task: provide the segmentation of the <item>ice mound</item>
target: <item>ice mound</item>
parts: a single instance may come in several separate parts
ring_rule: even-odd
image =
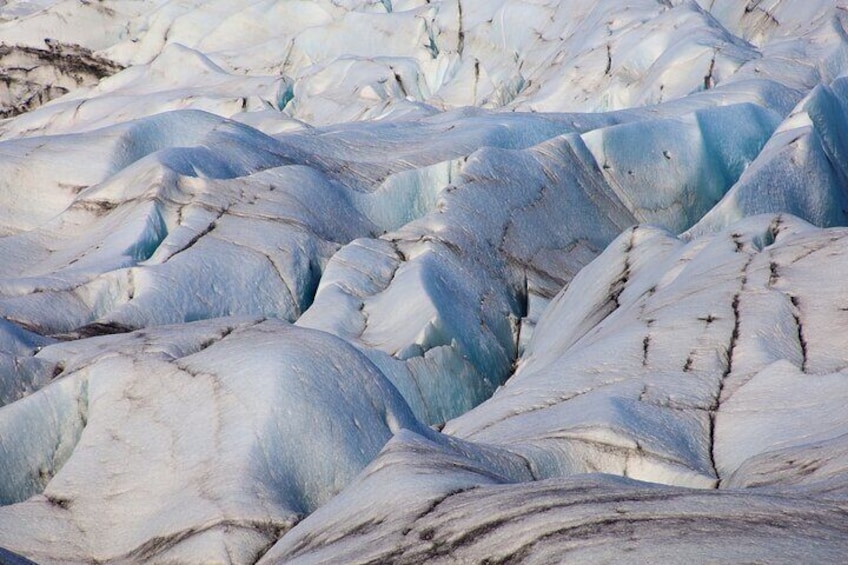
[[[843,503],[826,494],[819,501],[807,491],[750,489],[741,491],[690,490],[598,474],[525,482],[492,472],[492,464],[483,467],[472,457],[463,457],[413,434],[397,435],[349,489],[293,529],[260,560],[260,564],[334,562],[451,563],[458,561],[559,562],[564,558],[580,563],[645,561],[650,562],[705,561],[704,556],[721,556],[729,561],[759,561],[781,563],[810,559],[831,563],[839,562],[845,549]]]
[[[227,555],[238,561],[250,560],[306,514],[327,501],[361,470],[396,430],[421,428],[395,390],[366,358],[336,338],[274,321],[232,318],[46,346],[37,355],[62,370],[48,386],[3,410],[0,419],[4,440],[2,499],[5,504],[21,502],[0,508],[0,544],[39,560],[127,559],[218,560]]]

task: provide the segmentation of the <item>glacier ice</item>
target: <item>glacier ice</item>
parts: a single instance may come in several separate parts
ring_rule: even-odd
[[[642,482],[609,475],[593,474],[523,482],[503,472],[503,467],[492,462],[482,465],[478,455],[463,453],[411,433],[398,434],[349,489],[295,527],[260,560],[259,564],[337,562],[447,563],[485,559],[538,563],[559,562],[564,558],[581,563],[616,562],[676,562],[681,558],[703,563],[716,554],[731,562],[759,561],[778,563],[804,561],[839,562],[845,550],[843,506],[826,493],[820,500],[790,489],[694,490]]]
[[[13,563],[549,562],[842,562],[847,546],[848,458],[845,276],[848,96],[848,14],[839,2],[546,0],[368,0],[134,1],[10,0],[0,5],[0,437],[0,561]]]
[[[53,382],[1,412],[4,444],[2,499],[7,506],[0,508],[0,544],[38,560],[73,560],[218,559],[221,546],[240,562],[257,552],[342,488],[369,462],[394,431],[422,429],[394,388],[364,356],[334,337],[271,320],[229,318],[51,345],[37,353],[63,369]],[[123,524],[118,528],[103,528],[106,523]]]
[[[488,401],[444,426],[444,435],[398,433],[350,487],[283,537],[260,562],[417,562],[492,559],[549,562],[566,555],[580,562],[639,560],[675,561],[682,556],[701,562],[704,555],[721,555],[723,559],[786,562],[810,558],[836,563],[845,549],[845,434],[843,411],[846,361],[843,350],[832,346],[840,331],[805,330],[820,315],[838,324],[838,285],[819,285],[823,269],[807,269],[797,263],[826,260],[838,280],[843,266],[845,229],[824,231],[787,215],[754,217],[727,230],[686,243],[663,230],[641,227],[626,231],[555,298],[543,316],[514,376]]]

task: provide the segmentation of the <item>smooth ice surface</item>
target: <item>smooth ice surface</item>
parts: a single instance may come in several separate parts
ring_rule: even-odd
[[[848,13],[839,2],[540,0],[101,0],[8,0],[0,12],[0,561],[49,563],[462,562],[841,562],[845,556],[848,502],[848,317],[845,297],[848,193]]]

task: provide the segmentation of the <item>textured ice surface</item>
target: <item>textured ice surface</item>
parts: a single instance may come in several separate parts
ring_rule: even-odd
[[[485,558],[506,562],[555,563],[565,560],[583,563],[677,562],[681,559],[705,563],[716,555],[729,562],[791,563],[808,559],[830,563],[839,563],[845,550],[845,494],[772,489],[724,490],[692,490],[597,474],[524,482],[491,463],[482,464],[476,454],[464,454],[407,432],[396,436],[350,488],[294,528],[261,559],[259,563],[429,563],[478,562]]]
[[[516,0],[369,0],[133,1],[9,0],[0,10],[0,225],[0,561],[49,563],[462,562],[841,562],[845,556],[848,507],[848,303],[845,298],[848,128],[848,13],[839,2]]]
[[[348,489],[285,535],[261,562],[419,562],[492,559],[553,563],[565,557],[580,562],[647,560],[661,563],[719,555],[729,561],[791,562],[808,558],[837,563],[848,546],[844,537],[848,435],[842,411],[847,361],[843,348],[845,317],[840,307],[839,285],[822,282],[821,273],[840,279],[846,266],[845,229],[824,231],[784,215],[755,217],[728,230],[686,244],[663,230],[641,227],[626,231],[599,258],[584,269],[546,311],[513,378],[489,400],[443,427],[450,440],[407,432],[397,435]],[[656,484],[719,488],[719,491],[673,488]],[[642,484],[610,475],[652,481]],[[521,465],[507,464],[516,455]]]
[[[790,216],[757,216],[724,231],[686,244],[660,229],[637,227],[623,233],[598,259],[583,270],[545,312],[513,377],[491,400],[446,425],[444,432],[475,441],[504,444],[523,451],[543,476],[598,470],[652,481],[705,487],[735,472],[748,457],[786,445],[842,436],[841,417],[829,418],[831,400],[845,396],[839,389],[848,360],[838,345],[842,339],[838,285],[822,285],[822,279],[805,277],[804,263],[825,256],[827,276],[842,277],[845,231],[821,232]],[[807,401],[816,418],[801,416]],[[792,417],[778,410],[787,401]]]
[[[3,410],[0,420],[4,441],[2,500],[5,504],[20,502],[0,509],[0,543],[37,559],[84,560],[135,559],[216,560],[224,549],[237,561],[249,560],[303,516],[324,503],[372,459],[394,431],[421,428],[393,387],[363,356],[333,336],[293,327],[282,322],[231,318],[47,346],[38,353],[64,370],[50,385]]]

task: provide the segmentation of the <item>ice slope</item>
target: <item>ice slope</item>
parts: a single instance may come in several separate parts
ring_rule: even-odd
[[[8,505],[0,508],[0,545],[39,561],[136,560],[150,559],[201,562],[227,558],[240,562],[251,560],[303,516],[324,503],[366,465],[392,434],[402,428],[421,430],[397,392],[363,356],[336,338],[276,321],[233,318],[47,346],[37,354],[63,371],[50,385],[1,411],[3,438],[17,435],[15,443],[4,442],[2,501]]]
[[[846,334],[843,297],[846,198],[845,141],[848,113],[845,7],[839,2],[609,1],[358,0],[132,1],[11,0],[0,5],[0,113],[0,191],[0,559],[53,562],[412,562],[456,560],[693,561],[840,562],[846,548]]]
[[[846,268],[846,229],[822,230],[788,216],[759,216],[688,244],[659,229],[640,227],[625,232],[595,261],[585,268],[546,310],[513,377],[491,399],[443,427],[452,442],[409,432],[399,433],[347,490],[293,529],[265,555],[261,563],[295,562],[404,563],[498,560],[520,562],[676,561],[721,555],[721,560],[779,562],[807,561],[838,562],[845,550],[848,427],[842,410],[846,393],[845,317],[839,283]],[[524,466],[503,465],[507,456],[517,456]],[[670,488],[659,484],[702,488]]]
[[[431,117],[331,128],[301,129],[269,136],[248,125],[195,110],[170,112],[97,130],[57,136],[15,138],[0,142],[5,151],[6,236],[0,239],[7,261],[2,267],[0,311],[7,320],[44,335],[80,337],[231,315],[274,316],[298,323],[338,335],[360,347],[385,371],[423,421],[440,424],[482,402],[508,375],[544,304],[621,231],[636,221],[650,221],[676,230],[688,227],[723,194],[756,156],[778,122],[777,112],[748,103],[718,106],[707,100],[699,104],[669,105],[650,112],[532,115],[461,111]],[[77,155],[93,151],[108,157],[97,163],[72,158],[55,168],[47,156],[60,152]],[[640,161],[630,148],[636,137],[657,159]],[[395,315],[396,303],[414,302],[417,308],[402,319]],[[648,178],[665,177],[652,194],[641,190]],[[22,201],[19,190],[30,189],[37,197]],[[492,198],[502,204],[479,214]],[[252,288],[250,293],[230,292],[234,288]]]
[[[846,549],[845,491],[838,493],[791,489],[693,490],[598,474],[522,482],[499,468],[405,431],[395,436],[380,455],[347,490],[295,527],[258,562],[263,565],[274,563],[453,563],[457,562],[578,563],[676,563],[682,560],[701,564],[721,555],[721,561],[784,563],[806,562],[839,563]]]
[[[845,190],[848,175],[845,158],[848,147],[843,132],[848,119],[846,108],[848,79],[842,77],[829,84],[818,85],[804,98],[778,128],[756,159],[714,209],[710,210],[692,230],[693,235],[713,231],[745,216],[761,213],[786,211],[823,226],[845,225],[848,206],[848,195]]]
[[[4,266],[3,314],[24,326],[46,334],[69,332],[93,322],[127,328],[195,320],[229,314],[259,313],[293,320],[311,299],[315,275],[341,242],[370,233],[371,224],[348,205],[341,189],[315,172],[294,166],[283,145],[251,128],[204,113],[192,112],[164,114],[80,137],[62,138],[58,146],[77,152],[84,148],[104,154],[104,166],[79,172],[80,185],[66,186],[71,177],[48,165],[24,171],[23,175],[7,177],[9,201],[20,202],[21,181],[31,174],[31,188],[42,193],[33,201],[65,209],[30,230],[17,231],[0,239],[7,260]],[[340,211],[334,216],[321,215],[300,203],[298,193],[308,188],[310,196]],[[6,143],[15,154],[49,151],[48,144],[31,139]],[[246,284],[256,289],[252,293],[236,297],[225,290]],[[218,181],[239,178],[223,188]],[[19,216],[12,204],[9,215]]]
[[[0,406],[9,404],[25,396],[47,384],[52,377],[53,365],[42,360],[32,357],[40,348],[53,342],[51,339],[26,331],[11,323],[4,320],[0,324],[0,371]]]
[[[735,474],[744,460],[779,447],[835,438],[845,433],[843,420],[828,407],[844,398],[842,373],[848,365],[843,349],[844,335],[839,284],[844,266],[844,230],[821,231],[790,216],[758,216],[687,244],[660,229],[636,227],[623,233],[598,259],[583,270],[545,312],[512,378],[492,399],[444,426],[447,433],[470,440],[511,445],[528,457],[540,476],[600,471],[671,484],[707,486]],[[814,418],[802,417],[806,406],[817,413]],[[780,411],[784,404],[794,417]]]

